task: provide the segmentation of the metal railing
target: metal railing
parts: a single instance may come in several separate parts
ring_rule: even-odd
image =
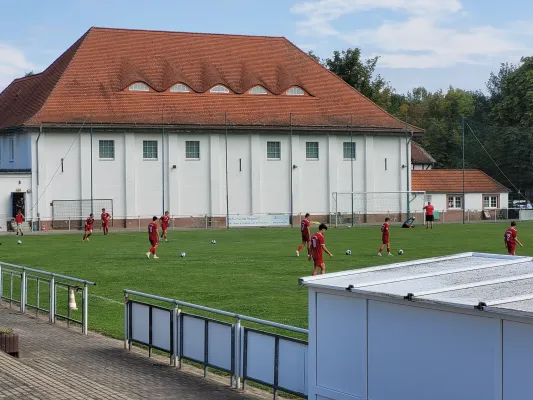
[[[83,334],[88,334],[88,286],[97,284],[93,282],[72,277],[8,263],[0,262],[0,303],[6,300],[11,308],[14,304],[19,306],[21,313],[25,313],[28,308],[34,309],[38,315],[39,312],[48,314],[50,323],[55,323],[56,319],[65,320],[69,327],[71,323],[81,325]],[[71,293],[75,295],[81,291],[81,310],[71,308],[70,299]],[[65,302],[58,302],[58,288],[66,289]],[[6,287],[6,277],[8,277],[9,287]],[[33,285],[35,290],[30,290]],[[48,299],[43,301],[43,297]]]
[[[307,342],[278,334],[242,326],[243,321],[306,335],[308,330],[181,301],[126,289],[124,293],[124,349],[131,349],[132,343],[137,343],[148,347],[148,355],[152,356],[152,348],[169,354],[170,364],[182,368],[182,360],[189,360],[202,365],[206,376],[209,368],[215,368],[230,374],[230,386],[244,389],[247,381],[252,381],[272,388],[274,400],[280,391],[301,397],[306,397]],[[231,318],[233,323],[220,321],[212,318],[183,312],[183,307]],[[171,309],[131,299],[130,295],[169,304]]]

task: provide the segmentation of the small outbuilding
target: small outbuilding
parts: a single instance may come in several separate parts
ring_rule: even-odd
[[[463,253],[457,255],[406,262],[304,278],[299,283],[309,288],[309,309],[308,398],[314,400],[498,400],[533,400],[533,258],[479,253]]]

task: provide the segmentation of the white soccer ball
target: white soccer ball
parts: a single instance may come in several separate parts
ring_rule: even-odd
[[[19,239],[17,243],[19,244],[22,244],[22,241],[20,240]]]
[[[212,244],[216,244],[216,240],[212,240],[211,243]]]
[[[351,253],[351,250],[346,250],[346,255],[351,255],[352,251]]]
[[[398,250],[398,255],[403,255],[404,251],[401,249]]]
[[[185,257],[186,255],[186,253],[185,252],[181,252],[180,255],[180,257]]]

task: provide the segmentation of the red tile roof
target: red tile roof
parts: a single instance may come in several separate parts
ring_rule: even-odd
[[[417,143],[413,141],[411,141],[411,159],[413,164],[432,164],[436,163],[436,160],[423,148]]]
[[[114,124],[158,124],[162,123],[224,125],[225,112],[230,125],[289,125],[291,112],[293,125],[307,126],[348,125],[391,132],[406,130],[405,124],[380,108],[308,56],[285,38],[95,28],[91,29],[41,74],[16,80],[0,94],[0,129],[15,126],[35,126],[45,123],[78,123],[92,116],[93,123]],[[144,82],[153,89],[149,92],[129,92],[124,90],[133,82]],[[177,83],[184,83],[192,89],[192,93],[169,93],[168,88]],[[287,96],[282,94],[293,85],[303,88],[308,94],[304,96]],[[209,93],[209,89],[218,84],[226,85],[231,91],[230,95]],[[246,91],[259,84],[268,90],[268,95],[250,95]],[[408,124],[407,129],[420,134],[421,129]]]
[[[412,191],[423,191],[435,193],[462,193],[463,189],[463,171],[459,169],[433,169],[429,170],[413,170],[411,175],[412,179]],[[496,193],[509,192],[509,189],[505,187],[485,173],[480,170],[465,170],[465,192],[474,193]]]

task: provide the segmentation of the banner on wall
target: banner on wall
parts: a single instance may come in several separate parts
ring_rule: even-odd
[[[284,226],[290,226],[290,220],[289,215],[283,214],[274,214],[270,215],[239,215],[229,216],[229,227],[261,227]]]

